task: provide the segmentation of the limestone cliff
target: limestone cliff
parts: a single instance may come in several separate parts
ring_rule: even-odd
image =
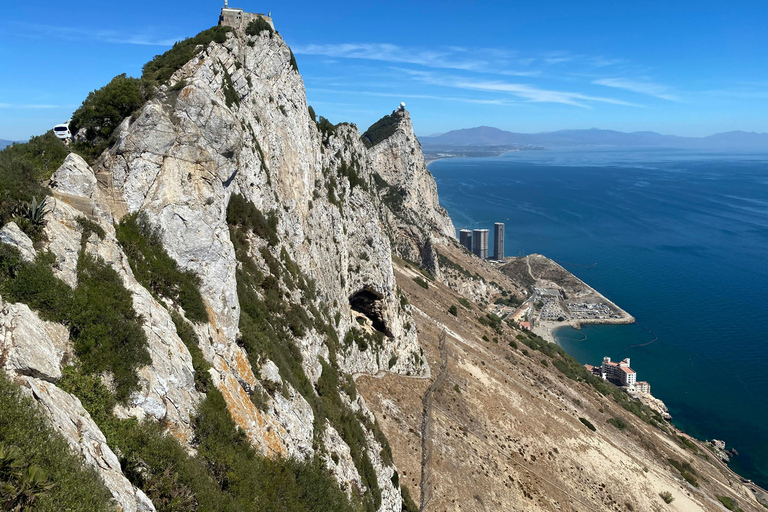
[[[275,220],[276,244],[249,234],[247,258],[264,274],[274,276],[289,307],[306,309],[310,320],[333,319],[334,336],[345,342],[330,355],[327,334],[312,326],[290,336],[301,353],[301,365],[309,381],[316,385],[327,360],[335,359],[344,374],[374,374],[383,371],[426,377],[431,371],[422,359],[409,306],[401,301],[391,261],[393,235],[381,221],[377,191],[390,183],[404,194],[398,214],[418,229],[409,234],[411,243],[427,247],[432,236],[450,236],[454,230],[446,213],[438,204],[435,183],[426,168],[407,112],[401,112],[397,134],[371,151],[365,147],[355,126],[343,125],[322,132],[309,113],[302,80],[293,63],[291,51],[278,34],[267,30],[254,35],[233,29],[222,43],[212,42],[176,72],[142,108],[120,125],[115,142],[92,167],[73,153],[51,179],[56,200],[44,227],[47,240],[39,249],[55,255],[54,274],[72,287],[77,285],[76,267],[82,240],[77,220],[85,214],[104,230],[105,237],[91,236],[85,242],[85,252],[97,256],[118,272],[142,320],[152,362],[139,370],[140,390],[114,412],[119,417],[162,422],[174,436],[194,450],[192,418],[204,395],[195,388],[192,357],[177,333],[168,308],[175,309],[137,281],[113,227],[126,215],[140,212],[159,233],[165,250],[182,267],[200,278],[200,290],[210,321],[194,325],[212,380],[225,399],[232,418],[264,455],[307,459],[319,453],[346,491],[366,492],[345,440],[328,423],[321,444],[314,440],[317,426],[307,395],[280,376],[285,372],[267,357],[248,353],[239,343],[241,335],[237,272],[246,262],[238,260],[227,216],[230,199],[236,194]],[[6,317],[7,372],[18,374],[57,424],[88,416],[74,397],[52,386],[61,376],[67,335],[64,327],[42,323],[24,305],[9,305]],[[381,460],[383,448],[370,426],[375,422],[361,396],[341,392],[343,401],[364,420],[368,452],[381,491],[380,510],[401,510],[401,498],[391,461]],[[111,455],[95,465],[123,510],[152,510],[149,500],[123,478]],[[63,427],[62,432],[81,453],[91,453],[90,443],[100,443],[99,451],[112,454],[91,421],[92,437]],[[313,283],[314,292],[296,290],[274,267],[275,261]],[[5,238],[33,258],[32,244],[9,224]],[[29,346],[34,338],[45,347],[30,361]],[[259,408],[251,398],[255,391],[268,398]],[[268,393],[277,385],[283,393]]]

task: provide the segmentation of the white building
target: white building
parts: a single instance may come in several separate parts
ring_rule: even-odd
[[[648,382],[644,381],[637,381],[636,384],[636,391],[640,393],[650,394],[650,385]]]
[[[623,386],[634,389],[637,382],[636,372],[630,368],[630,359],[626,358],[620,362],[612,362],[609,356],[605,356],[601,368],[601,374],[603,379],[618,381]]]

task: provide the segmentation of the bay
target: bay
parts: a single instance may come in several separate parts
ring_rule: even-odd
[[[506,223],[505,255],[512,256],[540,253],[553,259],[637,318],[637,323],[629,326],[585,326],[581,331],[569,328],[556,331],[557,342],[582,363],[599,364],[605,354],[615,360],[630,357],[639,379],[650,382],[652,393],[667,404],[676,425],[699,439],[722,439],[740,454],[729,464],[734,470],[768,488],[768,343],[765,332],[768,325],[768,155],[655,149],[641,150],[587,150],[521,151],[494,158],[465,158],[434,161],[428,166],[436,179],[441,203],[448,211],[457,229],[490,228],[492,246],[493,222]]]

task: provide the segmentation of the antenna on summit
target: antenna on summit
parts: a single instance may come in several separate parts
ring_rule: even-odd
[[[405,111],[405,102],[401,102],[399,106],[399,111]]]
[[[228,0],[224,0],[224,8],[227,8],[228,6]]]

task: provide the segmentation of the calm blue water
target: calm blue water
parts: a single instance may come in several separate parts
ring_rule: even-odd
[[[768,221],[768,154],[730,154],[667,150],[521,151],[496,158],[451,159],[433,162],[429,167],[436,179],[441,200],[457,228],[488,228],[493,236],[493,222],[506,222],[505,252],[508,256],[541,253],[555,260],[636,317],[637,324],[626,326],[587,326],[578,331],[570,328],[557,331],[558,340],[569,353],[584,363],[599,364],[605,354],[615,359],[630,357],[639,379],[650,381],[653,394],[666,402],[677,426],[700,439],[722,439],[741,454],[732,460],[731,468],[768,488]]]

